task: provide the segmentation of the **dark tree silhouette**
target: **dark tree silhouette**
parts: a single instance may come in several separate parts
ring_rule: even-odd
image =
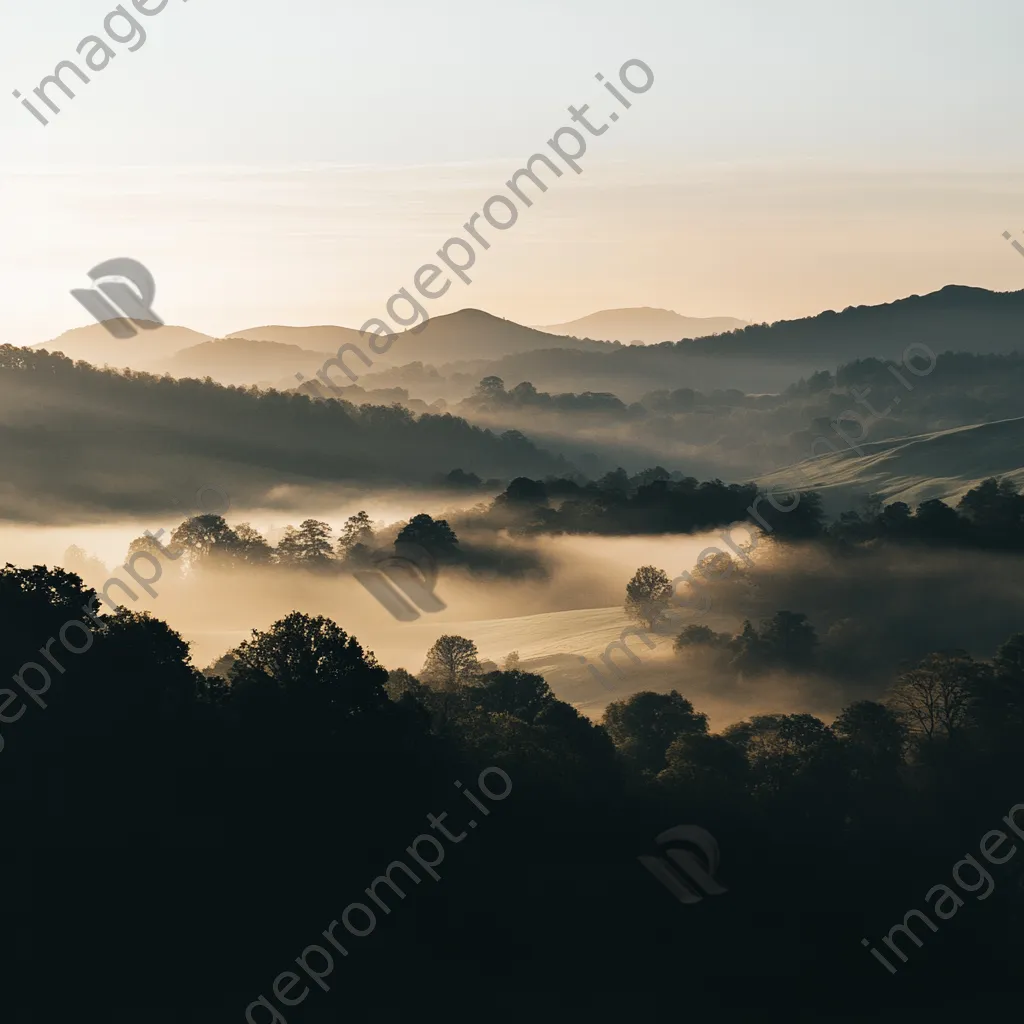
[[[636,693],[627,699],[609,704],[605,711],[604,725],[613,742],[624,758],[644,774],[658,774],[665,766],[666,751],[680,734],[707,734],[707,715],[695,711],[691,702],[674,690],[665,695],[647,691]]]
[[[961,650],[928,655],[917,667],[901,673],[884,703],[898,714],[913,735],[926,741],[955,738],[966,728],[970,722],[972,706],[979,693],[983,691],[991,674],[990,666],[978,663]]]
[[[238,538],[221,515],[206,514],[187,519],[171,534],[172,546],[184,550],[186,563],[191,566],[199,565],[208,558],[219,556],[229,557],[237,550]]]
[[[234,653],[236,660],[231,674],[232,694],[244,702],[251,693],[256,701],[266,696],[268,706],[295,718],[302,728],[324,740],[337,732],[345,720],[379,710],[387,701],[384,685],[388,674],[357,641],[329,619],[293,612],[263,632],[253,630],[253,638],[242,643]]]
[[[401,544],[410,544],[419,546],[436,558],[442,560],[449,559],[456,555],[458,550],[458,538],[445,519],[435,520],[427,514],[418,514],[411,519],[398,534],[395,541],[397,550]]]

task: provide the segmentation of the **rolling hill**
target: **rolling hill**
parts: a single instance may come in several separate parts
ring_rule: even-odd
[[[988,477],[1009,477],[1024,486],[1024,416],[859,445],[865,454],[857,455],[852,449],[845,453],[828,453],[764,476],[758,482],[766,486],[811,488],[820,492],[829,512],[850,508],[869,493],[879,494],[886,502],[903,501],[914,507],[922,501],[938,498],[953,504],[968,490]]]
[[[656,388],[735,388],[756,393],[778,390],[802,376],[868,356],[900,360],[910,344],[926,345],[936,352],[1006,353],[1018,350],[1024,341],[1024,291],[999,293],[984,289],[951,285],[935,292],[879,305],[851,307],[797,320],[748,326],[720,335],[640,345],[558,336],[471,308],[433,318],[421,329],[397,334],[386,354],[372,354],[372,370],[354,355],[347,360],[358,377],[415,362],[477,375],[496,374],[510,385],[527,380],[544,390],[613,391],[628,402]],[[368,353],[367,339],[354,329],[334,326],[304,327],[273,326],[249,328],[205,349],[213,339],[181,327],[164,327],[121,342],[97,324],[67,332],[40,347],[93,363],[183,374],[208,374],[231,384],[272,383],[284,388],[293,387],[296,372],[308,376],[344,344]],[[352,383],[341,372],[332,370],[338,384]],[[176,362],[183,349],[197,349]]]
[[[867,356],[900,360],[907,346],[915,342],[925,343],[937,353],[945,350],[1000,354],[1019,350],[1024,339],[1024,291],[996,292],[982,288],[951,285],[923,296],[914,295],[885,304],[848,307],[841,312],[829,310],[808,318],[749,326],[722,337],[697,339],[685,348],[690,355],[702,356],[785,359],[815,357],[821,366]]]
[[[452,416],[413,416],[405,410],[310,401],[306,396],[273,392],[258,394],[209,382],[115,372],[73,363],[60,355],[3,345],[0,349],[0,518],[41,522],[102,517],[121,512],[144,512],[165,507],[167,494],[195,493],[197,485],[210,484],[240,506],[280,506],[303,491],[374,487],[413,490],[426,487],[455,468],[507,480],[521,475],[538,476],[572,471],[566,460],[538,448],[518,432],[499,435]]]
[[[671,310],[647,307],[605,310],[565,323],[535,328],[540,331],[555,335],[608,341],[654,343],[690,338],[698,338],[731,331],[747,326],[747,322],[730,317],[696,318],[683,316]]]
[[[562,338],[497,317],[478,309],[464,309],[459,311],[430,319],[419,333],[407,332],[397,336],[394,346],[383,358],[392,365],[417,360],[437,366],[445,363],[490,360],[542,349],[563,348],[598,353],[616,350],[617,344],[598,341]]]
[[[128,366],[138,369],[158,369],[176,353],[184,349],[212,341],[210,337],[185,327],[166,325],[150,330],[141,330],[135,337],[124,339],[116,338],[99,322],[70,330],[49,341],[32,346],[35,350],[61,352],[71,359],[85,361],[99,367],[106,365],[118,368]]]
[[[325,352],[305,349],[293,344],[231,336],[227,338],[211,340],[180,350],[164,362],[164,368],[175,377],[209,377],[228,385],[245,385],[264,382],[275,385],[287,386],[294,384],[294,375],[300,372],[307,376],[318,370],[329,357]]]

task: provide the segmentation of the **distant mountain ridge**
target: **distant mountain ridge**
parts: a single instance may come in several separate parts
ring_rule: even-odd
[[[747,326],[725,334],[640,345],[558,336],[471,308],[430,319],[422,329],[376,339],[376,353],[358,331],[342,327],[255,327],[228,336],[235,346],[201,347],[215,339],[180,327],[164,327],[124,341],[112,338],[100,324],[78,329],[38,346],[93,363],[180,374],[214,375],[207,367],[217,364],[221,378],[237,384],[268,383],[290,389],[298,372],[308,377],[348,344],[372,361],[370,365],[351,350],[344,361],[356,378],[414,362],[457,369],[473,374],[497,374],[512,384],[527,380],[546,390],[613,390],[627,401],[656,387],[733,388],[758,392],[784,387],[802,375],[869,356],[901,361],[910,344],[926,345],[934,352],[1007,353],[1024,348],[1024,291],[1000,292],[951,284],[935,292],[878,305],[850,307],[802,319]],[[357,382],[336,366],[328,369],[333,383],[343,386]],[[291,346],[303,353],[293,366]],[[197,349],[175,364],[183,349]]]
[[[728,332],[748,326],[748,321],[727,317],[697,318],[683,316],[672,310],[650,307],[628,308],[603,310],[566,323],[536,327],[540,331],[555,335],[619,342],[629,344],[633,342],[654,343],[703,337]]]

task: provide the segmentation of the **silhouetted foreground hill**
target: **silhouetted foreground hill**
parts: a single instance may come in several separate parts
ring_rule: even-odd
[[[680,692],[639,692],[611,703],[600,726],[589,722],[531,671],[485,671],[468,639],[442,636],[431,652],[462,651],[459,664],[429,656],[418,677],[380,662],[343,623],[295,612],[251,633],[212,674],[199,673],[181,636],[159,619],[125,610],[78,619],[97,595],[63,570],[0,568],[0,615],[16,643],[0,650],[0,671],[19,688],[7,690],[0,756],[0,852],[12,875],[0,937],[6,1021],[136,1021],[148,1024],[299,1024],[349,1020],[420,1021],[432,996],[506,1010],[475,1015],[489,1021],[653,1021],[692,1017],[716,1022],[878,1020],[885,1009],[905,1008],[900,1023],[1013,1019],[990,1014],[939,1015],[960,1000],[1003,994],[1002,1007],[1017,1005],[1022,984],[1021,865],[1014,857],[1024,832],[1020,746],[1024,733],[1024,634],[1016,633],[976,660],[962,651],[932,652],[916,667],[903,667],[883,700],[853,700],[830,724],[810,714],[760,713],[714,733],[701,706]],[[776,657],[795,650],[791,631],[766,635]],[[25,661],[44,643],[53,668]],[[760,636],[742,634],[746,662]]]
[[[510,431],[500,436],[449,415],[416,417],[405,409],[311,401],[307,396],[224,387],[214,383],[96,369],[55,354],[7,346],[0,348],[0,517],[41,521],[69,516],[167,508],[167,495],[181,494],[188,480],[213,485],[230,495],[235,504],[257,502],[288,484],[295,486],[367,482],[416,486],[459,467],[491,476],[545,475],[570,469],[563,459],[538,449],[520,433]]]

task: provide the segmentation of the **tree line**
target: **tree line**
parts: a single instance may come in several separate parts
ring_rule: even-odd
[[[758,714],[715,730],[685,695],[685,677],[668,693],[639,692],[609,704],[600,725],[585,717],[512,654],[501,669],[487,670],[470,638],[439,637],[417,673],[383,666],[341,624],[295,611],[237,646],[214,671],[198,672],[181,637],[156,618],[124,611],[98,617],[92,646],[80,655],[50,650],[61,663],[42,710],[14,694],[0,705],[6,743],[0,757],[3,861],[17,877],[43,880],[29,888],[11,885],[1,952],[13,968],[8,1003],[39,1007],[88,995],[93,1007],[182,1007],[204,1022],[236,1015],[331,909],[338,914],[407,842],[411,822],[452,805],[453,784],[495,764],[516,781],[516,798],[449,859],[435,888],[405,893],[402,914],[383,919],[372,940],[346,961],[345,1007],[414,1010],[425,987],[461,968],[460,994],[484,998],[498,986],[519,1013],[545,992],[548,1000],[586,1014],[676,992],[677,964],[687,963],[688,994],[702,1004],[750,1013],[764,1005],[764,978],[787,979],[772,995],[795,1014],[842,990],[844,1006],[872,1009],[906,998],[920,1007],[1021,983],[1021,892],[1007,867],[979,928],[948,928],[895,992],[859,941],[883,929],[1007,807],[1024,800],[1019,748],[1024,735],[1024,635],[1013,635],[989,661],[941,651],[895,677],[888,696],[846,706],[831,724],[810,714]],[[635,861],[665,827],[699,823],[720,843],[725,894],[688,917]],[[40,646],[96,595],[66,571],[9,566],[0,572],[0,612],[11,635]],[[590,997],[578,981],[595,969],[595,949],[605,979]],[[24,652],[12,645],[5,654],[9,679]],[[793,649],[781,628],[778,649]]]

